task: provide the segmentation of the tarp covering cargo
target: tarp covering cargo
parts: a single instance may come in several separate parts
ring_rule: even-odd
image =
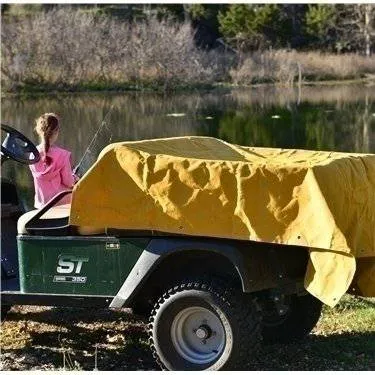
[[[356,258],[366,258],[361,267],[361,274],[356,275],[356,281],[361,293],[367,296],[375,295],[375,155],[249,147],[234,145],[210,137],[180,137],[172,138],[110,144],[102,151],[97,161],[74,188],[70,220],[72,225],[149,230],[198,236],[207,236],[305,246],[310,249],[310,260],[305,278],[305,286],[308,291],[329,305],[334,305],[347,290],[353,279],[356,267]]]

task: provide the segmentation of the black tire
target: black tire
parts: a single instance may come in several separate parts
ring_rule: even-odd
[[[294,295],[289,297],[288,310],[285,316],[281,316],[277,320],[277,313],[275,308],[273,317],[269,317],[263,316],[262,323],[262,334],[264,343],[268,344],[277,343],[286,343],[302,339],[311,332],[317,323],[320,317],[322,308],[322,303],[312,295],[308,294],[309,295],[300,296]]]
[[[231,288],[220,286],[220,282],[207,282],[194,280],[180,283],[166,291],[156,303],[151,315],[149,330],[151,346],[154,356],[162,368],[169,370],[201,370],[244,369],[257,351],[261,341],[260,330],[260,318],[253,300]],[[191,318],[188,324],[201,325],[198,329],[181,330],[183,336],[187,330],[193,336],[194,344],[200,346],[195,341],[202,340],[202,344],[209,346],[216,342],[220,342],[220,350],[208,349],[208,356],[217,356],[213,358],[206,358],[204,363],[198,363],[183,356],[177,348],[179,342],[173,333],[180,316],[191,309],[202,311],[210,316],[209,320],[203,320],[207,329],[207,340],[199,337],[197,332],[202,326],[198,319]],[[218,335],[213,327],[219,326]],[[203,346],[203,351],[207,350],[208,346]],[[207,352],[202,354],[207,356]]]
[[[0,318],[1,322],[5,320],[6,316],[6,315],[10,309],[12,307],[8,305],[1,305],[1,316]]]

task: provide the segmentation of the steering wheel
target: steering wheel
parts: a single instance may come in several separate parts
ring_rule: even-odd
[[[24,135],[15,129],[5,124],[1,124],[1,130],[7,134],[1,146],[1,155],[6,157],[7,159],[10,158],[24,164],[32,164],[37,163],[40,159],[40,155],[38,150],[34,144]]]

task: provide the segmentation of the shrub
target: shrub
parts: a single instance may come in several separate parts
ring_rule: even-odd
[[[214,53],[209,54],[196,48],[193,38],[193,31],[188,23],[179,24],[167,18],[160,21],[153,17],[138,23],[129,23],[90,13],[63,7],[4,24],[2,28],[2,52],[3,84],[5,88],[16,89],[28,84],[35,85],[73,88],[80,85],[112,85],[116,86],[124,84],[141,85],[154,83],[168,87],[193,83],[211,83],[219,79],[223,74],[223,66],[228,62]]]

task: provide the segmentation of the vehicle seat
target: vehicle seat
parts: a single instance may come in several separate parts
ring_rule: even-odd
[[[69,225],[70,204],[65,204],[52,207],[41,216],[32,226],[32,230],[27,228],[27,224],[31,219],[37,215],[40,210],[33,210],[25,213],[18,219],[17,226],[18,235],[93,235],[105,234],[105,229],[86,226],[78,227]]]

